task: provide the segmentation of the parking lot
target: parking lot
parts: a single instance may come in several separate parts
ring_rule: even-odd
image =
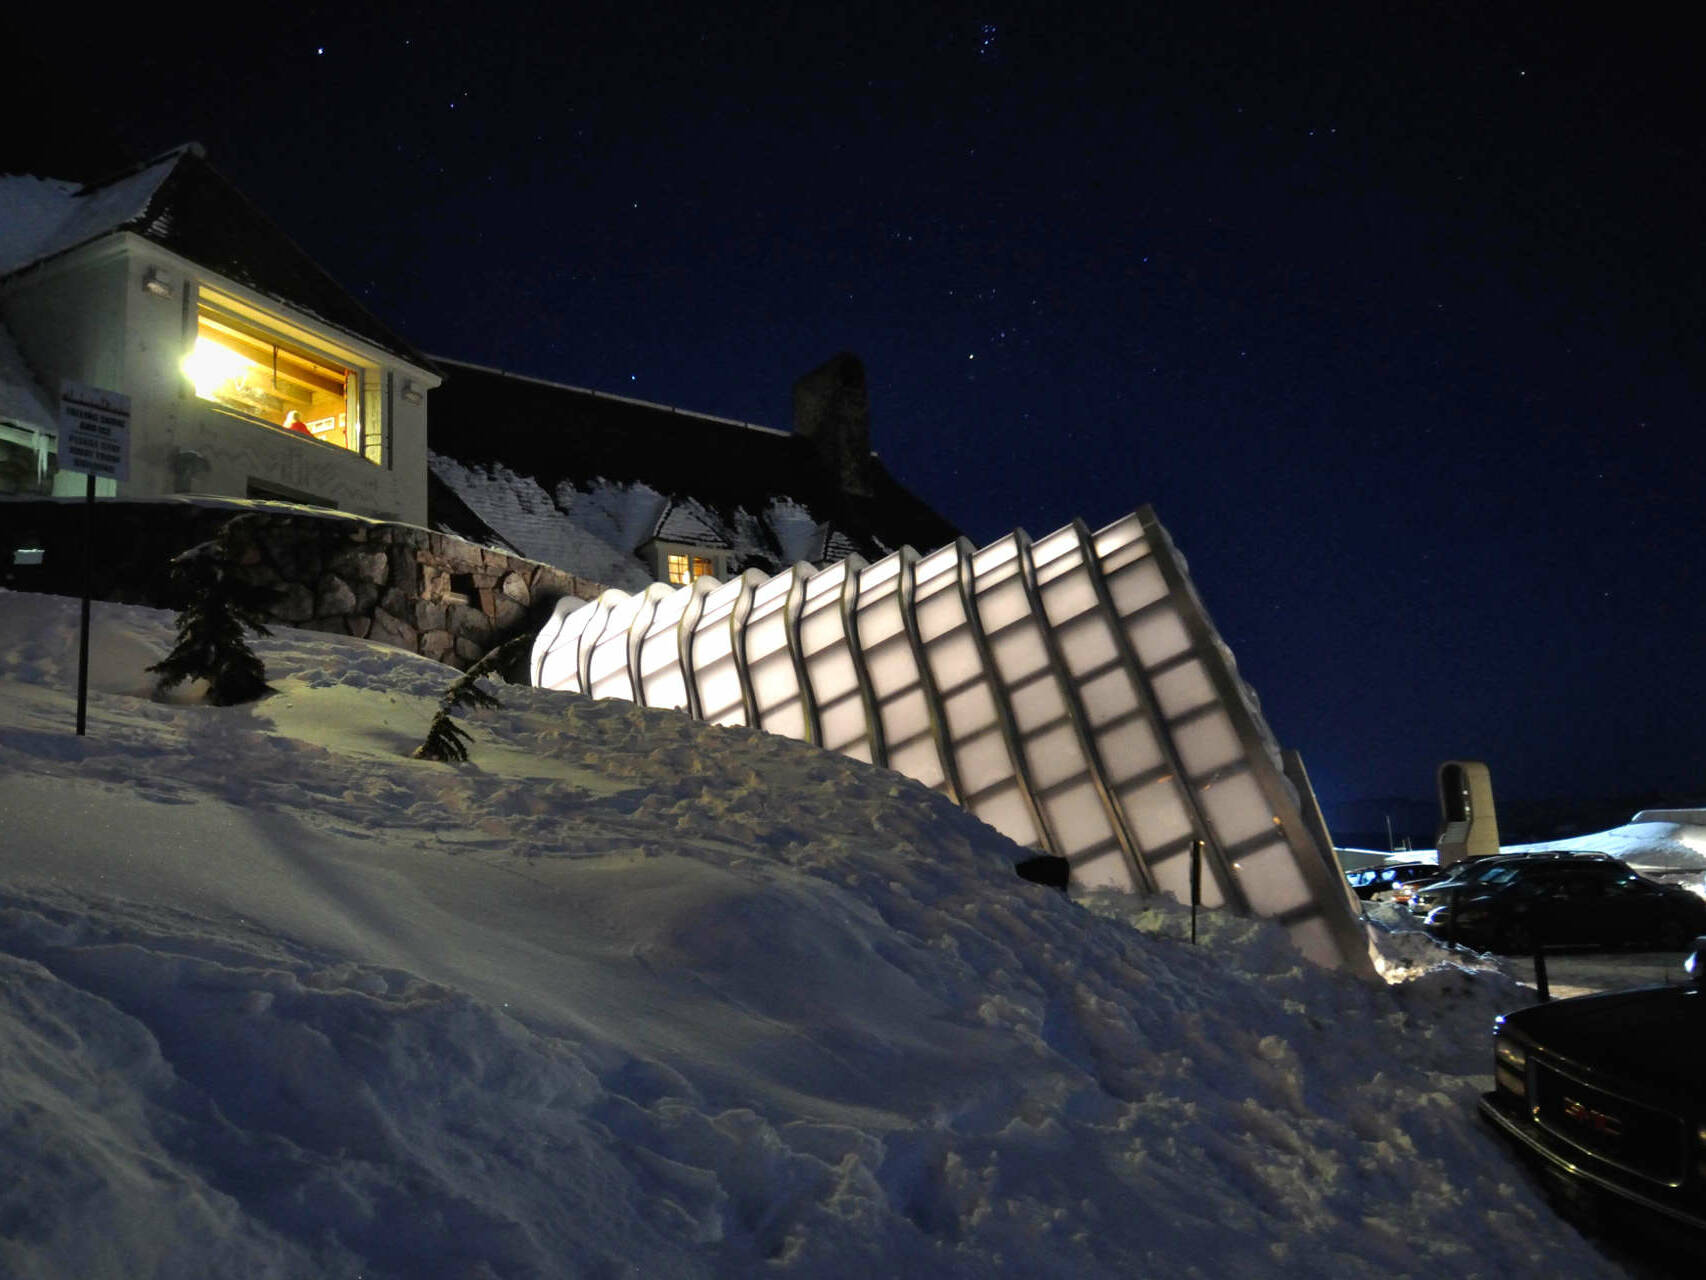
[[[1692,980],[1683,967],[1684,955],[1673,952],[1638,953],[1616,952],[1577,952],[1546,955],[1546,965],[1551,994],[1554,998],[1653,985],[1686,985]],[[1534,965],[1531,959],[1511,957],[1512,968],[1527,981],[1534,982]]]

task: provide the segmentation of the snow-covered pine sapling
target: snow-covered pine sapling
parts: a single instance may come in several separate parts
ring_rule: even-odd
[[[524,633],[496,646],[465,672],[447,688],[422,744],[412,754],[412,758],[443,762],[462,762],[467,760],[469,735],[451,719],[451,711],[458,706],[481,708],[498,708],[502,704],[496,696],[479,687],[478,681],[504,667],[517,650],[533,637]]]
[[[271,634],[263,622],[272,590],[244,582],[237,575],[222,534],[175,556],[171,568],[173,585],[183,604],[176,619],[176,643],[164,659],[146,669],[158,674],[157,687],[163,692],[186,680],[205,679],[208,685],[206,701],[219,707],[252,701],[272,691],[267,684],[264,663],[247,645],[246,629],[265,637]]]

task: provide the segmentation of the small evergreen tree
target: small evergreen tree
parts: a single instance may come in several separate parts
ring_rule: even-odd
[[[423,742],[412,754],[412,758],[443,762],[462,762],[467,760],[469,735],[450,718],[452,709],[461,706],[479,708],[497,708],[502,705],[497,697],[478,686],[478,681],[505,666],[519,648],[532,638],[525,633],[514,637],[491,650],[450,685],[443,696]]]
[[[201,678],[208,682],[207,702],[220,707],[252,701],[269,692],[262,660],[251,650],[244,635],[247,628],[262,636],[271,635],[263,621],[272,592],[241,581],[236,575],[222,534],[173,558],[171,573],[174,587],[183,604],[176,619],[176,645],[162,661],[146,669],[158,674],[157,688],[164,691],[186,680]]]

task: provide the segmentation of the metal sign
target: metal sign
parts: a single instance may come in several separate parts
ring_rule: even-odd
[[[61,383],[58,454],[60,470],[128,481],[130,398],[123,394],[66,380]]]

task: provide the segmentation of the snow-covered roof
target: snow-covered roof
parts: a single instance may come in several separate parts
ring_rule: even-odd
[[[87,185],[31,175],[0,175],[0,276],[7,275],[137,222],[146,212],[179,159],[195,145],[174,150],[134,171],[104,183]]]
[[[676,499],[671,501],[660,514],[651,534],[652,539],[703,547],[723,549],[733,547],[730,538],[716,528],[712,517],[697,503],[691,500]]]
[[[83,184],[30,175],[0,176],[0,277],[20,271],[117,231],[128,231],[321,323],[396,356],[421,369],[436,372],[431,362],[382,322],[331,277],[279,227],[211,165],[200,146],[192,143],[175,149],[138,168],[99,182]]]

